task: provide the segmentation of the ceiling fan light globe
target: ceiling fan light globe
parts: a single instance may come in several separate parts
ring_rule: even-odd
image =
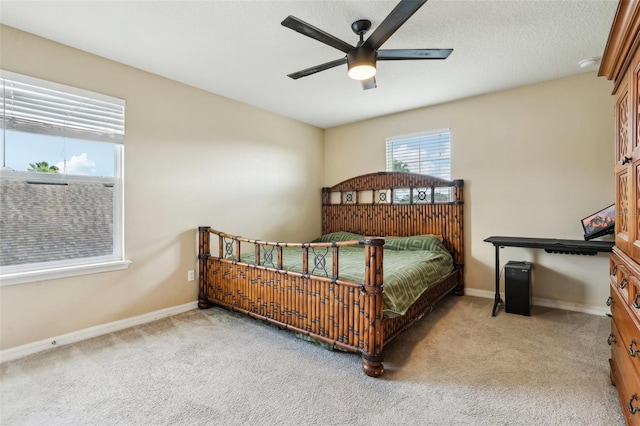
[[[353,66],[349,67],[348,74],[349,77],[355,80],[366,80],[372,78],[376,73],[376,69],[374,65],[370,64],[358,64]]]

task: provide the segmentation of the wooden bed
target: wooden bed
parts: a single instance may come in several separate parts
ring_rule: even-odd
[[[436,302],[449,293],[463,294],[464,243],[463,238],[463,180],[447,181],[425,175],[396,172],[380,172],[354,177],[322,191],[322,234],[346,231],[367,236],[353,241],[301,243],[267,242],[237,237],[205,227],[199,227],[199,308],[204,309],[217,305],[271,323],[340,349],[361,354],[364,372],[371,377],[383,374],[383,349],[395,337],[433,308]],[[430,285],[401,316],[387,317],[383,311],[384,272],[383,263],[385,237],[402,237],[427,234],[437,234],[453,259],[453,269],[445,277]],[[339,265],[340,252],[354,246],[364,246],[362,263],[363,281],[342,280]],[[300,271],[287,270],[283,263],[283,250],[299,250],[302,266]]]

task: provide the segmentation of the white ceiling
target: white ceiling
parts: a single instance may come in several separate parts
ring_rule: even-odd
[[[429,0],[384,44],[382,48],[453,48],[454,52],[444,61],[378,61],[377,89],[363,91],[359,82],[348,79],[346,65],[296,80],[288,79],[287,74],[343,57],[344,53],[279,25],[286,16],[293,15],[351,44],[356,44],[358,38],[350,29],[351,22],[360,19],[372,20],[372,32],[399,1],[314,0],[156,1],[1,1],[0,8],[1,23],[119,62],[323,128],[589,71],[595,71],[598,65],[583,69],[578,66],[578,61],[602,55],[617,5],[617,0]]]

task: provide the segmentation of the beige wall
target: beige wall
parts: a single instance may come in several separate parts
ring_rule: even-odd
[[[592,72],[576,76],[379,118],[325,130],[325,186],[333,185],[353,175],[385,169],[385,137],[443,128],[451,128],[452,160],[452,177],[465,180],[465,224],[466,286],[471,289],[490,291],[494,289],[494,247],[482,241],[491,235],[581,239],[583,235],[579,220],[591,213],[614,202],[613,100],[611,94],[612,84]],[[501,251],[501,260],[523,260],[535,262],[533,297],[573,304],[602,307],[608,295],[608,255],[584,256],[548,254],[540,250],[506,248]]]
[[[582,238],[578,219],[613,202],[613,103],[610,83],[591,73],[334,128],[325,131],[6,27],[0,27],[0,68],[122,98],[127,100],[126,175],[126,257],[134,262],[127,270],[0,288],[0,349],[4,349],[196,300],[197,283],[186,281],[186,270],[195,268],[195,227],[205,225],[252,238],[304,241],[320,233],[320,186],[333,184],[358,174],[384,170],[384,137],[450,127],[452,133],[453,177],[466,179],[466,281],[469,289],[493,290],[493,247],[481,240],[491,235]],[[502,250],[502,260],[528,260],[536,263],[534,296],[590,306],[602,306],[607,295],[607,255],[589,257],[546,254],[541,251],[510,248]]]
[[[128,270],[10,286],[0,287],[0,348],[4,349],[197,300],[197,283],[186,281],[187,271],[196,267],[195,229],[205,224],[233,234],[265,239],[309,240],[320,232],[320,189],[322,185],[323,130],[110,61],[3,26],[1,30],[0,68],[126,99],[125,189],[126,253],[132,263]]]

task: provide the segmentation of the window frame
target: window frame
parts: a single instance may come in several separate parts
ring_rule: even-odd
[[[62,92],[66,94],[83,96],[96,100],[117,103],[122,106],[122,133],[117,135],[109,134],[101,138],[95,134],[85,138],[82,133],[73,129],[66,135],[64,129],[52,127],[51,131],[47,131],[47,126],[37,126],[32,130],[29,126],[16,129],[10,124],[11,118],[5,118],[4,102],[1,107],[2,135],[3,150],[5,142],[4,136],[5,130],[15,130],[26,133],[34,133],[55,136],[63,136],[71,139],[93,141],[112,144],[114,148],[114,177],[89,177],[78,175],[59,173],[52,174],[14,171],[4,169],[0,170],[0,179],[23,179],[27,173],[43,183],[69,183],[87,181],[111,183],[114,189],[113,214],[113,253],[105,256],[88,257],[42,262],[27,263],[15,265],[0,266],[0,287],[10,285],[63,278],[126,269],[132,262],[125,257],[124,154],[124,133],[125,101],[117,98],[19,74],[0,70],[0,77]],[[5,95],[3,91],[1,100],[5,101]]]

